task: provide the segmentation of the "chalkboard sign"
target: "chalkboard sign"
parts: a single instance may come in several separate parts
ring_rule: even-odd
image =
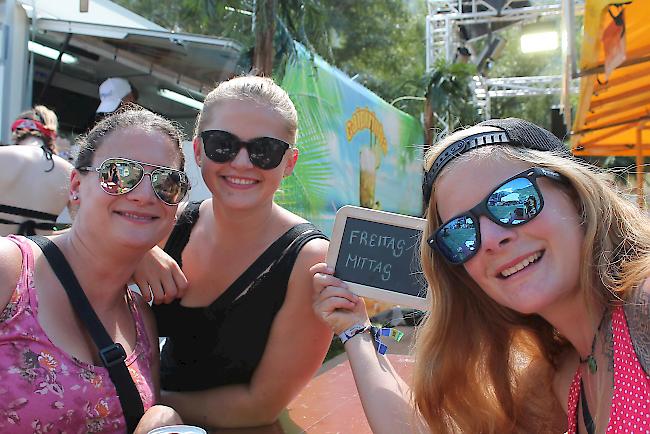
[[[427,309],[426,282],[420,268],[419,245],[421,236],[426,220],[409,216],[351,206],[344,206],[337,211],[326,264],[335,270],[335,276],[346,282],[352,291],[358,295],[423,310]]]

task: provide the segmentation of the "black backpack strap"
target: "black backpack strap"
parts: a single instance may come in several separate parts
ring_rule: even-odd
[[[70,266],[60,249],[50,240],[41,236],[29,237],[42,251],[66,292],[75,311],[85,324],[95,344],[99,350],[99,355],[104,366],[108,371],[111,379],[115,386],[123,411],[129,433],[133,432],[144,413],[144,408],[140,395],[124,362],[126,358],[125,350],[120,343],[115,343],[108,334],[89,302]]]
[[[202,201],[194,201],[188,203],[176,222],[168,239],[164,247],[164,251],[172,257],[177,263],[179,267],[182,267],[182,252],[189,240],[192,229],[199,217],[199,209]]]
[[[308,238],[310,240],[316,238],[326,238],[312,223],[302,223],[293,227],[286,232],[265,250],[249,268],[238,278],[218,300],[220,305],[230,305],[235,300],[267,269],[271,267],[274,262],[276,262],[282,258],[282,254],[298,237],[307,232],[313,232],[313,236]]]

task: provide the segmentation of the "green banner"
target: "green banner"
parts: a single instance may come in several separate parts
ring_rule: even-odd
[[[329,65],[321,58],[307,51],[302,45],[295,43],[295,52],[289,57],[281,86],[288,92],[298,111],[299,127],[297,143],[300,153],[294,175],[286,178],[276,197],[278,203],[311,221],[330,235],[336,211],[343,205],[354,205],[417,216],[421,215],[422,150],[423,132],[420,121],[395,108],[339,70]]]

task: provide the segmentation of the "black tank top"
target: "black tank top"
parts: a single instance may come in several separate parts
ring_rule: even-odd
[[[204,307],[183,307],[178,299],[169,304],[153,306],[160,336],[167,337],[161,356],[161,387],[166,390],[182,391],[199,390],[230,384],[248,384],[264,352],[273,320],[284,302],[289,278],[299,252],[306,243],[317,238],[328,239],[311,223],[297,224],[279,238],[228,288],[211,305]],[[164,250],[182,267],[181,254],[189,239],[192,228],[198,219],[200,203],[191,202],[177,221]],[[215,264],[214,272],[219,272],[219,267],[227,267],[229,264]]]

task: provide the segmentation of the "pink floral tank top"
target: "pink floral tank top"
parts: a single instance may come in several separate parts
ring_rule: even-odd
[[[54,345],[38,323],[38,301],[33,282],[34,257],[30,244],[25,238],[9,236],[22,250],[22,268],[19,282],[8,303],[0,315],[0,433],[65,433],[69,434],[92,433],[125,433],[127,429],[120,402],[106,368],[80,361]],[[141,395],[145,410],[153,405],[155,396],[150,364],[152,353],[141,315],[134,300],[129,292],[129,304],[136,326],[136,343],[133,351],[126,360],[129,371]]]
[[[637,357],[633,346],[623,308],[622,306],[616,306],[612,314],[612,326],[614,357],[614,387],[607,429],[607,433],[650,433],[650,375],[645,373]],[[575,375],[569,392],[568,403],[568,433],[573,434],[577,432],[577,408],[580,395],[580,368]]]

